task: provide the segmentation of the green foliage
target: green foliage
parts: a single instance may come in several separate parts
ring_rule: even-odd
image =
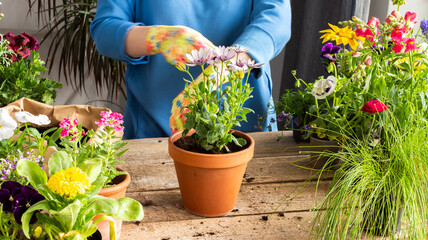
[[[4,106],[21,98],[24,97],[48,104],[53,103],[56,97],[56,88],[62,88],[62,84],[56,81],[50,80],[41,76],[43,72],[48,71],[44,66],[44,61],[41,60],[39,54],[32,50],[30,57],[24,58],[19,61],[11,62],[4,64],[0,64],[0,106]]]
[[[38,224],[42,225],[44,230],[51,239],[85,239],[96,231],[96,223],[102,220],[107,219],[114,221],[111,217],[129,221],[141,220],[144,217],[142,205],[138,202],[129,198],[124,198],[117,200],[107,198],[97,195],[104,183],[106,177],[100,175],[102,164],[95,161],[90,164],[86,162],[84,168],[90,177],[91,189],[83,194],[79,194],[73,198],[67,198],[51,190],[47,185],[47,177],[44,171],[38,171],[33,162],[23,159],[18,162],[17,168],[19,174],[29,179],[30,184],[36,188],[46,199],[33,205],[26,211],[22,217],[22,228],[25,236],[29,238],[30,227],[29,223],[33,214],[37,214]],[[62,152],[56,152],[51,157],[49,163],[49,171],[51,175],[68,168],[73,165],[73,158],[66,153]],[[103,214],[105,215],[94,222],[91,221],[97,214]],[[122,207],[126,207],[126,211],[123,211]]]
[[[216,80],[215,78],[201,82],[192,86],[191,88],[186,88],[185,93],[185,97],[194,100],[187,107],[190,111],[183,115],[187,118],[184,125],[185,129],[183,136],[187,134],[190,129],[195,129],[196,133],[194,136],[200,146],[207,150],[215,149],[222,150],[229,142],[233,142],[239,146],[243,146],[246,142],[235,138],[230,131],[234,126],[240,126],[240,121],[246,121],[246,114],[252,112],[251,109],[243,107],[243,103],[251,97],[252,88],[242,79],[236,77],[230,82],[230,86],[222,88],[223,83],[220,84],[218,88],[213,88]]]
[[[262,64],[254,64],[255,61],[246,63],[238,59],[238,55],[233,51],[237,51],[234,47],[227,48],[222,47],[225,52],[233,55],[226,60],[213,60],[215,63],[208,63],[208,67],[204,67],[205,63],[201,64],[202,74],[194,81],[188,81],[184,90],[184,97],[190,103],[182,107],[183,114],[186,119],[184,126],[183,136],[186,136],[189,131],[193,129],[196,131],[192,136],[196,141],[199,146],[208,151],[220,152],[224,147],[229,153],[228,143],[232,142],[241,147],[246,144],[246,140],[234,137],[232,127],[239,126],[241,121],[247,121],[246,115],[254,111],[244,106],[244,103],[250,98],[253,88],[249,86],[248,79],[252,68],[258,68]],[[187,66],[180,65],[176,68],[189,74],[192,80],[194,80]],[[208,51],[208,54],[213,54],[213,58],[220,57]],[[241,67],[237,67],[236,62],[242,63]],[[246,75],[243,71],[248,69]],[[205,51],[202,48],[200,52]]]
[[[390,122],[383,129],[383,133],[378,140],[353,138],[343,144],[343,151],[331,155],[331,162],[338,158],[341,162],[340,168],[336,171],[331,188],[324,199],[318,205],[315,219],[313,223],[311,239],[359,239],[367,233],[365,239],[382,238],[395,239],[399,237],[398,233],[402,222],[401,237],[405,234],[406,239],[425,239],[428,234],[427,226],[428,222],[428,209],[426,205],[428,194],[426,190],[426,184],[428,180],[428,149],[426,144],[428,140],[428,126],[426,122],[419,122],[419,116],[414,116],[407,125],[406,129],[397,128],[392,112],[388,112],[387,116],[379,121],[383,123]]]

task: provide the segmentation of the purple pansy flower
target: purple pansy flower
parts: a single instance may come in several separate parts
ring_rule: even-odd
[[[21,219],[22,216],[30,206],[36,203],[45,199],[39,192],[30,186],[26,185],[24,185],[18,193],[14,195],[14,201],[13,205],[14,209],[13,211],[15,220],[18,224],[22,224]],[[34,213],[32,217],[31,216],[30,224],[34,224],[37,220],[36,216]]]
[[[327,59],[331,61],[333,61],[336,57],[338,55],[336,55],[341,49],[341,47],[340,46],[336,46],[331,43],[326,43],[322,48],[322,52],[320,57],[323,59]]]
[[[18,194],[21,190],[21,184],[17,182],[13,181],[6,181],[1,184],[0,193],[0,202],[3,207],[3,211],[7,213],[12,213],[13,211],[14,195]]]

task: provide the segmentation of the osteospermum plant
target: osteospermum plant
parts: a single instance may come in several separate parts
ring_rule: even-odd
[[[232,142],[239,146],[245,146],[246,142],[244,139],[234,137],[232,127],[240,126],[240,122],[247,120],[246,115],[254,110],[244,107],[244,103],[251,97],[252,89],[249,84],[248,80],[251,70],[256,68],[260,68],[262,64],[257,63],[253,60],[244,61],[238,58],[238,54],[247,52],[249,51],[240,46],[232,47],[227,47],[221,46],[214,49],[202,48],[198,50],[193,50],[191,54],[186,55],[189,62],[187,66],[183,64],[178,64],[177,68],[181,71],[188,73],[191,79],[187,81],[186,87],[184,91],[184,97],[187,101],[182,105],[181,110],[185,121],[184,125],[183,138],[193,128],[195,132],[192,137],[200,147],[206,151],[216,152],[230,152],[228,144]],[[203,73],[196,79],[190,74],[188,66],[199,66]]]

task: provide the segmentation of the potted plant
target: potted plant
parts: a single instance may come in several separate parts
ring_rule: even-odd
[[[395,10],[381,23],[377,18],[372,18],[366,23],[354,17],[351,21],[342,22],[343,28],[331,25],[332,29],[323,31],[327,40],[336,40],[346,43],[356,44],[352,52],[346,50],[338,55],[337,61],[342,63],[341,75],[352,74],[347,77],[350,84],[345,86],[353,91],[346,91],[345,99],[348,107],[354,104],[352,96],[358,95],[359,108],[353,107],[347,121],[339,129],[339,133],[347,138],[342,143],[343,150],[338,153],[331,153],[330,156],[342,162],[333,179],[331,188],[317,208],[324,211],[317,212],[312,230],[312,237],[316,239],[352,239],[359,238],[365,233],[374,238],[395,238],[400,231],[400,219],[408,225],[403,236],[410,239],[422,239],[427,237],[425,208],[426,194],[426,136],[428,110],[425,103],[428,90],[426,82],[428,78],[428,50],[427,45],[428,23],[425,19],[421,23],[421,30],[414,34],[413,29],[417,15],[409,11],[403,16]]]
[[[59,124],[60,128],[61,136],[59,145],[64,148],[59,152],[72,157],[72,162],[75,167],[85,166],[88,162],[95,161],[101,164],[101,169],[100,176],[105,177],[102,184],[103,188],[99,191],[98,195],[110,198],[117,199],[125,197],[127,188],[131,181],[131,176],[116,164],[123,162],[118,158],[125,153],[128,149],[121,150],[127,143],[120,140],[122,134],[124,129],[122,125],[123,122],[121,114],[114,112],[101,111],[99,120],[94,122],[97,127],[95,132],[94,130],[85,131],[77,119],[70,119],[66,118]],[[97,225],[104,239],[108,239],[108,221],[103,221]],[[114,219],[116,222],[116,235],[120,234],[121,227],[122,223],[122,219]]]
[[[66,151],[55,151],[50,158],[48,165],[43,158],[43,154],[49,146],[48,142],[54,144],[53,140],[45,134],[41,134],[27,123],[42,123],[47,124],[49,119],[44,115],[34,116],[26,112],[16,112],[16,119],[22,122],[23,126],[19,127],[15,120],[11,117],[5,109],[0,109],[0,122],[2,126],[0,130],[0,165],[2,169],[0,175],[0,220],[1,224],[0,231],[1,235],[10,239],[26,239],[30,237],[40,239],[85,239],[98,229],[94,224],[106,219],[110,224],[109,228],[114,230],[106,235],[111,235],[111,239],[118,235],[118,225],[114,223],[115,219],[126,220],[142,219],[142,205],[132,199],[122,198],[111,200],[97,195],[107,180],[107,174],[102,174],[103,163],[100,159],[92,158],[86,158],[84,162],[79,160],[79,167],[74,167],[75,161]],[[40,205],[34,206],[34,210],[27,210],[40,201]],[[43,216],[39,216],[40,209],[44,209]],[[65,177],[77,174],[74,178],[69,179]],[[132,213],[125,213],[124,209],[132,210]],[[97,214],[105,214],[100,217],[93,219]],[[57,133],[66,134],[60,128]]]
[[[49,104],[53,103],[56,97],[56,88],[62,88],[62,84],[58,82],[50,80],[40,75],[47,70],[44,66],[45,62],[40,59],[40,55],[36,51],[40,45],[34,37],[26,33],[22,33],[19,35],[15,35],[11,32],[4,35],[0,34],[0,93],[0,108],[23,97],[27,97],[37,101]],[[4,16],[2,13],[0,19]]]
[[[144,217],[142,205],[137,201],[130,198],[124,197],[117,200],[98,195],[105,181],[106,177],[100,174],[102,171],[102,162],[91,160],[87,161],[79,167],[74,167],[72,157],[57,151],[50,159],[49,164],[49,179],[46,173],[33,162],[22,158],[17,165],[17,170],[19,174],[27,178],[30,183],[44,198],[44,199],[30,206],[21,217],[23,234],[30,239],[30,221],[36,216],[38,225],[42,226],[43,232],[51,239],[85,239],[95,233],[97,229],[96,223],[107,219],[110,223],[109,239],[116,239],[115,222],[112,217],[123,220],[130,221],[140,220]],[[94,219],[98,214],[103,215],[95,220]]]
[[[226,214],[233,209],[247,164],[252,159],[254,148],[254,140],[246,134],[231,129],[235,126],[239,126],[239,121],[246,121],[246,114],[253,111],[243,106],[245,102],[251,95],[252,89],[246,80],[252,69],[259,68],[262,64],[257,64],[253,61],[244,62],[238,59],[238,52],[247,52],[243,47],[218,47],[214,49],[206,49],[194,50],[191,55],[187,54],[191,66],[199,65],[203,73],[195,80],[189,72],[189,67],[181,63],[176,67],[182,71],[187,72],[192,80],[186,87],[183,94],[185,100],[182,103],[180,112],[185,120],[184,129],[170,136],[168,144],[169,152],[174,161],[184,207],[191,213],[204,216],[218,216]]]

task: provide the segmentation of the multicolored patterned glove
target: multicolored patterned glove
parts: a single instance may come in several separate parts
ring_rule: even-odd
[[[215,46],[207,39],[203,35],[196,31],[188,27],[182,26],[170,26],[160,25],[149,28],[146,39],[146,48],[150,54],[162,54],[168,62],[174,65],[178,62],[186,63],[187,61],[185,57],[185,53],[190,53],[194,49],[199,49],[203,47],[209,47],[214,48]]]
[[[169,120],[171,132],[174,133],[178,131],[184,130],[184,124],[186,120],[186,117],[184,117],[184,114],[189,111],[187,108],[182,108],[187,106],[190,102],[190,100],[184,97],[184,93],[187,87],[187,89],[188,89],[192,88],[194,84],[198,84],[200,82],[204,80],[204,74],[202,73],[190,84],[188,84],[186,88],[182,91],[180,93],[172,102],[171,115]],[[210,66],[204,70],[208,72],[212,72],[213,70],[213,66]]]
[[[172,133],[174,133],[178,131],[184,130],[184,124],[186,120],[186,117],[184,117],[184,114],[189,111],[187,108],[182,108],[187,106],[190,102],[190,100],[186,98],[184,98],[184,92],[186,88],[188,89],[193,87],[193,84],[197,84],[202,81],[204,78],[204,76],[202,72],[192,83],[187,85],[187,87],[180,92],[178,96],[174,99],[172,103],[171,114],[169,121]]]

